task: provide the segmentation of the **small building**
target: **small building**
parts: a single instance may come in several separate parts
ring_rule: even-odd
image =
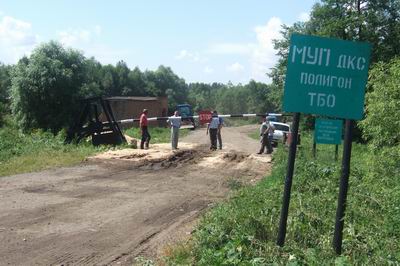
[[[168,101],[167,97],[110,97],[105,100],[109,100],[109,102],[116,120],[139,118],[143,110],[144,109],[148,109],[148,117],[164,117],[168,115]],[[165,121],[149,121],[149,126],[159,126],[163,127],[167,125]]]

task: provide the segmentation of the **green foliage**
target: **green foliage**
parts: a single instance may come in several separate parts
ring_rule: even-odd
[[[15,125],[8,121],[3,128],[0,128],[0,176],[10,175],[20,173],[39,171],[48,168],[66,166],[76,164],[81,162],[88,156],[111,148],[107,146],[102,146],[94,147],[90,142],[82,141],[79,145],[71,144],[64,144],[65,136],[65,132],[61,131],[55,136],[51,133],[40,130],[34,131],[28,134],[20,132]],[[150,129],[150,133],[152,137],[151,143],[165,143],[170,142],[170,128],[159,128],[155,127]],[[140,133],[138,128],[132,128],[124,132],[132,137],[140,138]],[[189,130],[182,128],[180,136],[182,137],[188,134]]]
[[[364,120],[359,123],[363,131],[363,136],[371,141],[372,144],[378,147],[385,145],[398,145],[400,142],[400,108],[400,92],[399,88],[400,72],[400,57],[387,63],[382,63],[376,64],[370,72],[369,85],[372,89],[367,94],[366,100],[367,104],[366,109],[366,116]]]
[[[11,81],[10,74],[11,66],[7,66],[1,63],[0,64],[0,127],[2,127],[5,119],[5,117],[9,112],[9,104],[10,100],[9,99],[10,95]]]
[[[34,50],[30,57],[21,59],[15,67],[13,71],[12,80],[12,110],[16,120],[20,127],[25,130],[36,128],[40,128],[46,130],[51,130],[54,134],[64,127],[70,125],[73,119],[78,113],[80,108],[79,99],[86,96],[81,94],[81,89],[86,79],[86,75],[84,57],[80,52],[70,49],[65,49],[59,44],[55,42],[50,42],[40,46]]]
[[[191,252],[192,248],[192,243],[189,241],[185,241],[172,246],[168,246],[165,251],[165,256],[161,259],[159,264],[157,265],[193,265],[193,262]]]
[[[149,130],[150,136],[151,134],[151,139],[150,143],[167,143],[171,141],[171,132],[170,128],[154,127],[150,127]],[[124,130],[124,134],[126,134],[131,137],[138,139],[142,138],[141,137],[141,133],[140,128],[134,127]],[[185,136],[189,133],[189,129],[180,129],[180,138]]]
[[[398,222],[400,218],[400,168],[398,161],[399,147],[386,149],[376,156],[364,145],[355,144],[353,150],[349,192],[344,231],[343,256],[336,256],[331,245],[337,200],[340,171],[340,163],[333,160],[333,145],[318,145],[317,159],[311,158],[311,135],[303,136],[302,147],[298,152],[289,213],[286,242],[283,248],[276,246],[276,240],[286,168],[287,151],[279,148],[274,155],[274,164],[272,174],[253,187],[245,187],[229,200],[220,204],[204,216],[192,239],[193,247],[191,252],[187,252],[196,265],[260,265],[277,264],[300,265],[351,265],[395,265],[400,263],[400,227]],[[397,156],[387,161],[387,156]]]
[[[43,170],[51,167],[66,166],[78,163],[82,161],[88,156],[100,151],[104,150],[104,147],[95,147],[90,143],[82,143],[79,145],[64,145],[65,134],[62,132],[55,136],[51,133],[41,131],[37,131],[30,134],[23,134],[12,125],[8,125],[0,129],[0,176]]]
[[[356,1],[342,0],[324,0],[319,3],[315,4],[312,11],[310,20],[307,24],[307,31],[312,34],[340,38],[348,40],[363,41],[371,42],[373,49],[371,57],[371,62],[386,61],[400,54],[400,50],[398,44],[398,40],[400,37],[400,22],[398,19],[400,15],[400,1],[387,1],[365,0]]]
[[[3,126],[6,115],[7,109],[5,104],[1,102],[0,103],[0,129]]]
[[[7,103],[9,100],[11,84],[11,80],[10,75],[11,66],[9,66],[5,65],[0,62],[0,103]]]
[[[251,80],[247,85],[236,85],[228,84],[226,85],[218,83],[209,84],[199,83],[193,83],[189,85],[189,94],[188,98],[190,103],[192,104],[195,111],[206,110],[212,110],[217,109],[220,114],[260,113],[273,112],[277,111],[278,105],[273,99],[272,95],[273,91],[271,86]]]
[[[25,57],[20,60],[11,73],[12,81],[12,109],[14,116],[20,127],[25,130],[37,129],[50,130],[55,133],[64,128],[68,127],[81,108],[79,100],[83,98],[99,96],[168,96],[169,107],[172,111],[177,104],[187,102],[188,86],[183,79],[179,78],[169,67],[160,66],[156,71],[148,71],[142,72],[136,67],[132,72],[124,61],[119,61],[115,66],[111,65],[103,66],[93,58],[86,59],[80,52],[72,49],[66,49],[56,42],[51,41],[42,45],[35,49],[29,58]],[[10,66],[0,65],[0,102],[4,108],[3,102],[9,98],[8,93],[10,85]]]

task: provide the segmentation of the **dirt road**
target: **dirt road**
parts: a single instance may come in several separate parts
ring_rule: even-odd
[[[208,140],[203,129],[196,130],[180,141],[180,150],[172,152],[167,144],[154,145],[147,151],[130,149],[110,152],[97,156],[78,166],[0,178],[0,265],[131,265],[137,255],[150,256],[158,254],[164,245],[190,233],[191,225],[201,212],[229,194],[229,184],[233,179],[248,183],[255,182],[270,170],[270,157],[266,155],[253,155],[260,145],[257,141],[250,139],[246,134],[257,129],[254,125],[235,128],[224,128],[223,134],[224,142],[224,150],[213,152],[208,151]]]

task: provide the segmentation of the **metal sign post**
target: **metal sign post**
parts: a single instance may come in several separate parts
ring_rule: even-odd
[[[300,113],[295,113],[293,117],[292,134],[292,140],[290,144],[289,153],[287,172],[284,189],[283,199],[282,204],[280,221],[278,234],[277,243],[279,246],[283,246],[285,241],[287,221],[290,199],[292,183],[296,153],[297,147]]]
[[[312,150],[313,158],[316,158],[316,144],[315,137],[314,137]]]
[[[335,157],[334,158],[336,162],[338,159],[338,154],[339,146],[337,145],[335,145]]]
[[[333,246],[336,252],[339,256],[341,253],[342,241],[345,211],[346,207],[346,203],[350,170],[350,165],[352,142],[352,136],[353,120],[346,120],[345,133],[345,138],[344,142],[342,164],[341,175],[339,191],[338,202],[336,216],[334,236],[333,241]]]

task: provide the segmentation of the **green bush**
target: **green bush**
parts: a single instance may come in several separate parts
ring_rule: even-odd
[[[400,73],[400,57],[387,63],[382,63],[376,64],[370,72],[369,83],[371,90],[367,95],[366,100],[366,118],[359,123],[363,131],[363,135],[366,139],[370,140],[373,145],[378,147],[384,145],[398,145],[400,142],[400,91],[399,87]]]
[[[311,138],[307,133],[303,138],[302,148],[298,152],[293,183],[285,246],[281,248],[276,245],[276,241],[287,161],[287,151],[279,148],[274,155],[274,164],[272,174],[253,187],[242,188],[233,198],[220,204],[204,216],[192,239],[193,245],[191,252],[187,252],[196,265],[267,265],[271,264],[306,265],[330,265],[334,264],[345,265],[395,265],[400,263],[400,189],[399,148],[386,149],[374,154],[367,145],[354,144],[353,149],[351,172],[343,240],[343,256],[337,256],[332,249],[332,241],[337,201],[340,172],[340,162],[335,162],[333,158],[334,149],[332,145],[318,145],[317,160],[311,157]],[[386,156],[393,156],[389,161]]]
[[[5,103],[4,105],[1,101],[0,104],[0,129],[4,124],[4,122],[6,114],[6,110]]]
[[[0,176],[9,175],[20,173],[36,171],[52,167],[57,167],[75,164],[80,162],[88,156],[106,149],[106,147],[95,147],[90,143],[83,142],[78,145],[71,144],[67,145],[64,144],[65,135],[62,130],[56,137],[51,133],[39,130],[28,134],[24,134],[11,124],[0,128]]]

